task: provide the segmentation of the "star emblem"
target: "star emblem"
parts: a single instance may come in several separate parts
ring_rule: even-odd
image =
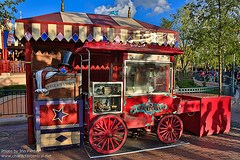
[[[68,115],[68,114],[63,111],[63,107],[59,110],[53,109],[53,111],[55,115],[53,119],[53,121],[55,120],[59,120],[62,124],[63,118],[64,117]]]

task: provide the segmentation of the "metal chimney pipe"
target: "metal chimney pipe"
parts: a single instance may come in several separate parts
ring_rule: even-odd
[[[131,7],[129,7],[128,14],[128,18],[131,18]]]
[[[61,7],[61,12],[64,12],[64,0],[62,0]]]

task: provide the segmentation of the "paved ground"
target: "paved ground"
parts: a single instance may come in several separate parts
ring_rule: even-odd
[[[184,133],[181,139],[182,140],[190,143],[172,148],[168,148],[159,150],[149,151],[139,153],[135,153],[124,155],[105,158],[100,159],[119,160],[138,160],[142,159],[147,160],[159,159],[168,160],[168,159],[175,160],[203,160],[207,159],[212,160],[235,160],[240,159],[240,124],[232,124],[235,126],[231,128],[231,133],[212,136],[209,136],[200,138],[187,133]],[[53,151],[35,152],[34,149],[27,145],[27,124],[23,122],[22,124],[1,126],[0,145],[0,159],[24,159],[29,159],[56,160],[69,160],[71,159],[86,160],[90,159],[84,149],[85,148],[78,148],[68,149],[57,151]]]
[[[154,159],[163,160],[236,160],[240,159],[240,98],[238,101],[233,103],[232,107],[231,126],[231,130],[229,133],[223,134],[204,137],[200,138],[188,133],[184,133],[181,139],[182,141],[189,142],[189,144],[182,145],[172,148],[167,148],[158,150],[141,152],[142,153],[135,153],[124,155],[105,158],[100,158],[106,160],[156,160]],[[35,152],[33,146],[27,146],[27,125],[24,120],[23,123],[14,124],[8,125],[0,125],[0,160],[17,159],[28,159],[34,160],[32,159],[40,160],[38,159],[47,160],[69,160],[71,159],[86,160],[90,159],[84,149],[85,148],[78,148],[68,149],[57,151],[53,151]]]

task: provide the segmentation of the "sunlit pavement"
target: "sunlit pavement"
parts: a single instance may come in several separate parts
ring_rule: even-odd
[[[124,155],[105,158],[100,159],[115,159],[119,160],[126,159],[147,160],[162,159],[166,160],[185,159],[190,159],[194,160],[199,159],[213,159],[220,160],[218,159],[227,160],[231,159],[234,160],[240,159],[240,125],[235,122],[232,127],[230,133],[211,136],[203,137],[200,138],[188,133],[184,133],[181,139],[182,141],[189,142],[189,144],[185,144],[177,147],[161,149],[159,150],[147,151],[139,153],[135,153]],[[27,126],[26,122],[21,124],[11,125],[4,125],[0,126],[1,131],[0,136],[0,159],[29,159],[60,160],[77,159],[83,160],[90,159],[82,146],[82,148],[76,148],[54,151],[49,151],[35,152],[33,146],[27,146]]]

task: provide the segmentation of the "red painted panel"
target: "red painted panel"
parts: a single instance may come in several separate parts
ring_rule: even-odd
[[[79,123],[78,119],[78,108],[77,104],[52,104],[48,105],[44,105],[40,106],[40,126],[49,126],[56,125],[73,124],[77,124]]]
[[[204,136],[212,134],[217,134],[230,131],[231,111],[230,113],[231,107],[231,97],[220,96],[222,97],[210,98],[204,98],[202,101],[201,111],[201,115],[200,128],[201,126],[200,135],[203,136]]]
[[[154,117],[156,116],[160,116],[164,114],[172,114],[177,111],[178,103],[179,105],[180,100],[179,98],[173,97],[170,95],[166,95],[162,94],[164,95],[156,95],[158,96],[152,95],[128,97],[127,97],[125,101],[124,112],[124,119],[126,123],[128,128],[137,128],[150,126],[154,124]]]
[[[200,94],[196,94],[194,97],[194,93],[193,95],[191,95],[193,99],[199,98],[201,99],[200,104],[200,110],[197,112],[187,113],[184,111],[185,113],[180,115],[180,116],[183,121],[184,126],[184,130],[191,132],[200,137],[209,135],[222,133],[231,131],[230,130],[231,114],[231,97],[229,96],[219,96],[215,95],[215,96],[211,95],[207,96],[202,94],[202,98]],[[190,96],[187,97],[190,98]]]
[[[200,108],[201,103],[200,100],[181,100],[179,109],[178,110],[179,115],[181,113],[195,112],[200,111],[201,106]]]
[[[200,111],[197,112],[185,113],[179,115],[179,116],[182,120],[183,121],[183,125],[184,131],[187,131],[192,133],[196,135],[196,136],[200,136]]]

